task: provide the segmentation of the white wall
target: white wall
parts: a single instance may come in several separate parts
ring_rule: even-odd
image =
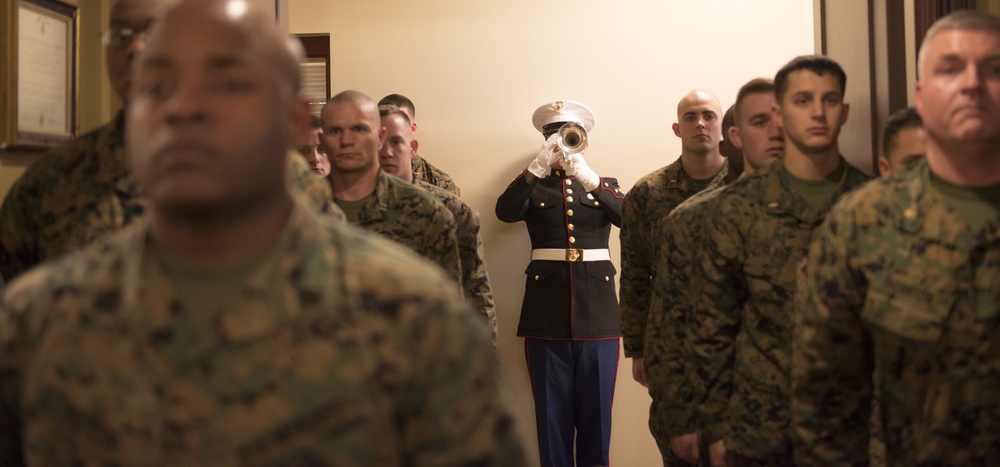
[[[463,191],[463,199],[480,212],[489,269],[498,307],[501,367],[511,384],[520,427],[535,457],[533,411],[523,360],[522,342],[515,336],[529,243],[523,224],[501,224],[493,214],[496,197],[528,163],[543,142],[529,121],[535,107],[560,98],[583,101],[595,111],[598,120],[591,137],[587,160],[599,174],[617,177],[623,187],[630,188],[637,178],[678,158],[681,146],[669,127],[676,121],[676,103],[689,89],[704,88],[717,94],[726,107],[732,103],[740,85],[757,76],[773,76],[777,69],[795,55],[815,53],[813,2],[805,0],[623,0],[472,1],[444,0],[401,1],[288,0],[288,25],[290,33],[330,33],[333,93],[352,88],[377,99],[389,93],[401,93],[416,101],[421,155],[452,175]],[[647,426],[649,398],[645,390],[631,379],[629,360],[622,359],[615,398],[612,464],[631,466],[657,465],[661,460]],[[612,233],[612,256],[618,265],[617,228]]]

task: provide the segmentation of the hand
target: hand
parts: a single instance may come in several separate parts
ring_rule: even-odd
[[[688,463],[697,465],[700,457],[698,442],[698,437],[697,433],[692,433],[670,438],[670,442],[671,448],[675,455]]]
[[[569,176],[575,176],[583,186],[587,192],[592,192],[600,186],[600,178],[586,163],[581,153],[577,153],[565,157],[560,160],[560,163]]]
[[[648,378],[643,361],[643,358],[632,358],[632,374],[634,379],[645,388],[649,386]]]
[[[558,135],[553,133],[546,141],[537,155],[535,159],[527,168],[528,172],[539,178],[546,178],[550,172],[552,163],[553,165],[561,154],[556,147]]]
[[[724,440],[720,439],[709,446],[709,458],[711,467],[726,467],[735,464],[734,460],[729,452],[725,449]]]

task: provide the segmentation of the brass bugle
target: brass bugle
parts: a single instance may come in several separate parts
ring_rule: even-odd
[[[557,145],[562,152],[566,155],[574,154],[582,152],[587,146],[588,136],[586,131],[582,125],[573,122],[563,124],[558,131],[557,141]]]

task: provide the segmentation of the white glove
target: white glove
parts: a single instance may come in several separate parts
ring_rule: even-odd
[[[586,163],[581,153],[578,153],[567,156],[560,160],[561,165],[569,176],[575,176],[587,192],[592,192],[600,186],[600,178]]]
[[[527,170],[538,178],[544,178],[548,176],[551,170],[551,165],[557,160],[561,153],[557,148],[557,134],[552,134],[546,141],[533,162],[528,166]]]

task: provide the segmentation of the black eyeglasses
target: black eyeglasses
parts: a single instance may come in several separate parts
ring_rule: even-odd
[[[113,27],[102,32],[101,37],[103,45],[124,48],[132,44],[138,38],[145,38],[145,29],[139,30],[127,27]]]

